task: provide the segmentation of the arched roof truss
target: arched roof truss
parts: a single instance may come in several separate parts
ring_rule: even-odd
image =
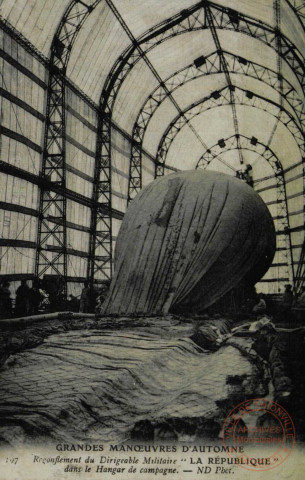
[[[298,146],[303,158],[305,153],[304,134],[296,122],[294,118],[288,111],[284,109],[278,104],[262,97],[252,92],[243,89],[239,87],[232,86],[227,87],[215,92],[191,105],[183,112],[183,116],[179,115],[172,121],[163,135],[159,144],[156,161],[156,176],[162,176],[164,173],[164,167],[168,151],[175,138],[182,128],[196,116],[208,110],[225,105],[229,105],[231,101],[230,90],[234,88],[235,94],[235,101],[237,105],[243,105],[264,110],[277,119],[289,130]]]
[[[283,78],[282,87],[281,86],[277,72],[269,68],[227,51],[222,51],[230,74],[246,75],[275,89],[279,94],[283,95],[285,99],[295,113],[298,124],[300,128],[304,128],[305,124],[305,106],[303,100],[290,82]],[[132,145],[130,167],[129,201],[140,191],[142,184],[141,177],[143,140],[150,121],[156,111],[167,97],[166,92],[162,85],[158,85],[150,94],[140,110],[133,128],[132,135]],[[164,82],[168,90],[172,93],[180,87],[198,78],[221,73],[222,69],[220,58],[216,50],[206,57],[202,57],[176,72],[167,78]]]
[[[111,170],[116,170],[116,157],[124,164],[130,144],[129,178],[124,165],[124,189],[128,188],[128,202],[142,187],[142,164],[151,171],[150,162],[156,151],[155,176],[163,175],[167,163],[174,168],[175,153],[180,146],[182,160],[190,144],[194,146],[189,161],[201,157],[199,164],[209,168],[218,161],[226,162],[226,152],[238,150],[231,172],[243,172],[245,164],[254,152],[273,168],[275,181],[270,189],[276,193],[280,211],[277,221],[281,231],[278,237],[284,242],[280,249],[287,256],[290,233],[285,177],[287,168],[283,170],[280,159],[292,151],[291,157],[297,159],[288,174],[290,183],[296,180],[299,191],[302,183],[305,192],[304,143],[305,108],[304,103],[305,71],[305,3],[300,0],[259,0],[255,2],[227,0],[205,0],[194,3],[190,0],[176,0],[173,4],[156,0],[158,11],[153,15],[153,7],[145,0],[136,6],[124,1],[112,0],[44,0],[43,8],[40,1],[16,0],[14,9],[4,0],[7,21],[29,40],[45,55],[49,51],[49,61],[43,60],[49,74],[47,92],[45,129],[41,175],[36,177],[12,165],[4,168],[20,178],[29,178],[40,187],[39,224],[35,275],[41,276],[45,274],[58,275],[67,278],[67,263],[70,255],[67,243],[67,198],[90,203],[91,215],[87,225],[90,251],[83,252],[88,260],[87,278],[93,281],[110,279],[112,275],[112,253],[114,241],[112,230],[113,205],[123,205],[112,198],[116,175],[112,176]],[[72,80],[84,90],[97,111],[98,126],[91,124],[96,146],[90,149],[92,170],[88,181],[93,183],[92,198],[83,197],[66,187],[66,154],[66,86]],[[116,133],[112,133],[117,127],[129,143],[121,154],[113,153]],[[260,110],[256,117],[268,122],[268,128],[250,131],[254,108]],[[217,110],[222,106],[224,114],[215,132],[210,126],[205,111],[217,122]],[[304,272],[301,267],[294,273],[295,285],[300,288]],[[288,145],[282,144],[285,154],[279,151],[283,132]],[[187,47],[179,52],[179,37]],[[47,29],[38,37],[44,20]],[[120,199],[126,199],[126,190],[122,190]],[[296,211],[301,210],[299,194]],[[88,57],[90,47],[96,54]],[[77,57],[82,44],[87,45]],[[135,85],[134,79],[139,80],[139,90]],[[300,260],[305,258],[305,245]],[[88,28],[83,28],[89,16]],[[56,11],[60,22],[55,23]],[[291,194],[291,183],[286,187]],[[97,36],[93,31],[100,27]],[[129,90],[133,100],[128,100]],[[86,68],[82,65],[86,56]]]
[[[178,35],[191,31],[208,29],[212,30],[214,40],[222,69],[226,76],[228,86],[226,93],[230,97],[224,100],[231,104],[236,138],[239,138],[238,121],[235,104],[248,104],[244,99],[236,98],[236,88],[232,84],[228,67],[216,33],[218,29],[223,29],[241,33],[258,40],[276,51],[279,59],[277,72],[281,95],[280,106],[265,101],[265,105],[259,107],[267,110],[286,126],[294,134],[303,155],[304,149],[304,139],[302,133],[291,115],[283,109],[284,81],[281,72],[281,66],[284,59],[296,76],[301,87],[304,88],[305,74],[303,57],[294,44],[277,28],[273,28],[239,12],[208,2],[201,2],[158,25],[136,39],[131,32],[120,15],[113,3],[109,0],[108,4],[132,42],[113,66],[104,85],[100,100],[100,119],[96,161],[95,180],[96,189],[94,201],[98,202],[106,198],[111,208],[111,187],[105,198],[106,183],[111,184],[111,124],[113,108],[120,89],[128,74],[140,60],[144,61],[178,113],[179,121],[190,128],[205,149],[206,145],[200,133],[193,126],[185,112],[179,105],[149,59],[147,54],[163,42]],[[141,163],[138,158],[131,164],[129,173],[130,181],[128,197],[132,196],[131,192],[142,188],[142,181],[140,171]],[[98,220],[96,215],[92,229],[97,237],[106,236],[106,232],[99,232],[98,224],[105,225],[103,217]],[[160,152],[164,151],[160,148],[158,153],[156,175],[163,173],[164,163],[160,165]],[[242,95],[250,100],[254,98],[258,104],[264,103],[264,99],[246,92]],[[96,257],[94,245],[91,255],[92,260]],[[242,152],[239,147],[240,163],[243,163]],[[111,236],[110,227],[108,227],[109,238]],[[91,268],[92,278],[95,272]],[[277,127],[275,123],[273,135]],[[240,97],[241,91],[237,91]]]

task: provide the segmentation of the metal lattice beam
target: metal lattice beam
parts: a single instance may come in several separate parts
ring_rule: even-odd
[[[41,278],[44,274],[57,275],[64,279],[64,293],[66,296],[67,260],[67,246],[66,205],[67,200],[66,187],[66,162],[65,139],[66,132],[65,111],[65,75],[72,48],[78,33],[86,19],[101,0],[73,0],[65,12],[52,42],[50,59],[45,132],[42,165],[42,178],[47,182],[41,187],[40,196],[38,230],[35,275]],[[47,187],[51,183],[56,189]]]
[[[112,109],[119,90],[123,82],[130,71],[147,53],[163,42],[178,35],[193,31],[208,30],[209,28],[206,17],[205,8],[201,2],[190,9],[184,11],[172,18],[163,22],[139,37],[135,42],[126,49],[113,66],[106,80],[103,90],[102,96],[105,112],[111,114]],[[219,5],[215,5],[211,2],[205,2],[210,8],[211,16],[215,29],[219,29],[233,31],[244,34],[258,40],[268,46],[277,51],[276,31],[268,25]],[[304,58],[293,43],[286,37],[280,33],[282,48],[281,54],[283,59],[290,67],[297,77],[301,86],[305,86],[305,73]]]
[[[230,102],[232,110],[233,122],[237,142],[239,142],[239,128],[237,115],[236,111],[235,96],[235,90],[232,84],[230,72],[226,60],[226,58],[223,52],[215,26],[213,17],[211,9],[209,4],[207,3],[205,8],[207,23],[210,29],[215,44],[216,50],[219,56],[221,70],[224,74],[226,79],[227,85],[229,87],[230,97]],[[243,159],[242,149],[238,147],[239,160],[241,165],[244,164]]]
[[[94,177],[94,200],[106,206],[111,210],[111,127],[112,111],[118,90],[123,80],[132,67],[139,59],[143,58],[152,72],[160,83],[161,79],[151,63],[140,45],[133,36],[128,27],[111,1],[107,0],[107,3],[131,40],[132,44],[130,48],[126,50],[124,58],[120,58],[118,62],[119,68],[116,63],[106,81],[106,86],[103,91],[100,100],[100,109],[97,144],[96,165]],[[92,219],[91,226],[92,236],[90,244],[90,254],[91,260],[89,264],[88,273],[91,281],[98,276],[102,279],[110,279],[112,275],[112,224],[111,217],[95,209],[92,213]],[[178,105],[167,91],[178,112],[182,113]],[[194,131],[194,134],[200,139],[198,134]]]
[[[133,45],[138,43],[134,37],[123,19],[116,8],[113,4],[111,0],[106,0],[111,9],[129,37]],[[142,48],[141,45],[137,45],[137,49],[144,61],[159,84],[163,84],[162,80],[158,73]],[[165,85],[163,85],[169,99],[173,105],[177,112],[183,115],[183,113],[179,105],[175,99]],[[206,147],[201,137],[192,125],[189,125],[189,127],[193,133],[196,138],[202,143],[203,147]],[[140,189],[142,188],[142,180],[140,176],[136,186]],[[132,165],[130,163],[129,179],[132,175]],[[131,199],[128,195],[128,201]]]
[[[159,144],[156,161],[156,177],[164,175],[164,167],[167,154],[172,143],[179,132],[185,125],[185,117],[189,121],[196,116],[201,114],[208,110],[225,105],[229,105],[231,101],[229,87],[225,87],[219,90],[189,106],[184,112],[184,117],[178,115],[171,123],[163,135]],[[299,127],[294,118],[291,114],[276,103],[239,87],[235,87],[235,101],[236,105],[245,105],[254,108],[262,109],[277,119],[289,130],[297,144],[303,159],[305,156],[305,146],[304,133]]]
[[[297,295],[301,293],[302,289],[302,288],[305,284],[305,242],[304,240],[302,248],[299,262],[298,267],[296,274],[296,278],[295,291]]]
[[[238,12],[205,1],[204,4],[200,3],[188,10],[185,10],[178,15],[158,25],[136,40],[132,39],[132,45],[125,50],[113,67],[105,83],[101,98],[101,114],[104,121],[99,128],[103,137],[102,143],[105,153],[103,159],[105,164],[100,166],[100,170],[97,174],[97,178],[105,168],[110,170],[111,160],[110,144],[111,140],[111,118],[114,104],[120,88],[131,69],[142,59],[147,62],[147,53],[165,40],[177,35],[190,31],[208,29],[213,22],[215,30],[219,28],[239,32],[261,41],[278,52],[278,42],[280,37],[281,47],[281,55],[296,75],[301,86],[304,87],[304,63],[302,55],[292,43],[281,32]],[[129,200],[132,196],[132,192],[141,189],[141,165],[139,155],[130,166],[131,187],[129,191]],[[210,22],[208,22],[206,13],[207,5],[210,13]],[[282,112],[278,116],[284,124],[286,119],[282,119]],[[104,140],[108,142],[108,146],[103,144]],[[287,126],[292,119],[288,119]],[[125,24],[121,22],[125,29]],[[169,93],[164,89],[166,94]]]
[[[196,5],[161,23],[140,36],[137,40],[133,40],[131,45],[126,49],[113,66],[106,80],[101,99],[102,113],[105,117],[105,122],[110,124],[113,107],[120,88],[131,69],[142,59],[147,60],[147,53],[161,43],[177,35],[191,31],[209,29],[212,22],[214,30],[224,29],[241,33],[257,39],[275,50],[277,46],[276,32],[268,25],[232,10],[209,2],[201,2]],[[304,64],[302,56],[288,38],[280,34],[283,47],[282,54],[289,66],[294,70],[299,82],[303,85],[305,81],[305,75]],[[133,198],[135,192],[142,188],[142,181],[140,172],[141,166],[140,156],[135,151],[134,162],[130,166],[130,178],[129,199]],[[207,21],[207,8],[209,12],[210,21]],[[107,137],[111,137],[109,131]],[[135,143],[135,150],[138,148]]]
[[[303,100],[299,96],[292,84],[283,78],[283,92],[281,92],[280,81],[277,72],[266,67],[235,55],[230,52],[224,51],[223,53],[228,69],[230,73],[238,74],[253,78],[271,87],[280,94],[282,94],[285,100],[291,108],[295,115],[296,120],[300,128],[304,129],[305,125],[305,106]],[[135,122],[132,133],[132,138],[129,187],[129,198],[133,199],[140,189],[142,174],[142,154],[144,137],[150,121],[155,113],[167,96],[165,89],[159,84],[150,94],[142,106]],[[198,78],[221,73],[220,59],[217,52],[213,52],[206,57],[201,65],[195,66],[194,62],[169,76],[164,82],[168,90],[172,93],[182,86]]]
[[[111,211],[112,207],[111,196],[111,124],[109,115],[103,117],[100,112],[97,134],[97,142],[95,166],[94,181],[93,199],[96,206],[92,211],[91,220],[90,259],[88,266],[88,277],[92,285],[94,280],[99,281],[111,280],[112,276],[112,220]]]

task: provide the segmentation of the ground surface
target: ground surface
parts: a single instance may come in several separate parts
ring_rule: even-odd
[[[56,321],[32,326],[18,332],[4,332],[2,357],[3,363],[0,374],[0,433],[3,444],[19,444],[50,440],[81,441],[104,441],[119,442],[135,438],[143,438],[143,428],[151,430],[147,436],[161,439],[200,435],[200,430],[192,427],[201,425],[201,430],[209,424],[214,433],[225,412],[232,403],[254,396],[266,395],[268,380],[264,375],[261,361],[245,355],[246,340],[235,340],[214,352],[204,351],[189,338],[194,330],[193,322],[182,322],[174,317],[166,320],[158,319],[121,319],[117,321],[110,319],[79,321]]]

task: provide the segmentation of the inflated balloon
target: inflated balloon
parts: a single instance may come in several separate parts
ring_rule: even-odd
[[[211,305],[245,278],[254,284],[262,277],[271,264],[275,250],[275,233],[272,219],[266,205],[255,191],[242,181],[230,176],[210,171],[195,170],[169,175],[156,180],[143,189],[132,202],[125,215],[117,241],[115,255],[115,274],[103,309],[105,313],[121,315],[151,315],[182,311],[201,311]]]

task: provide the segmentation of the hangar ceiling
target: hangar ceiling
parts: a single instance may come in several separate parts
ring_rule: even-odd
[[[220,0],[195,2],[191,0],[144,0],[131,2],[127,0],[14,0],[3,0],[2,16],[56,67],[50,70],[47,116],[61,118],[64,106],[58,102],[57,92],[64,89],[63,74],[98,106],[100,140],[97,146],[98,161],[95,167],[95,199],[105,206],[105,211],[96,211],[90,224],[96,233],[91,243],[91,259],[101,247],[101,238],[111,232],[111,215],[107,209],[111,207],[111,188],[104,190],[110,175],[111,155],[111,124],[116,125],[131,137],[128,201],[142,188],[142,149],[156,159],[156,176],[171,172],[165,166],[180,170],[206,168],[243,176],[251,165],[255,188],[263,190],[266,203],[282,198],[281,210],[285,217],[284,229],[298,228],[303,230],[295,242],[299,247],[296,259],[290,258],[290,280],[300,277],[299,262],[302,255],[300,247],[304,238],[304,177],[303,168],[304,154],[305,18],[305,2],[296,0]],[[50,159],[52,155],[64,155],[63,145],[59,146],[60,130],[48,129],[54,146],[46,147],[45,166],[54,176],[55,168]],[[109,268],[104,258],[99,264],[92,260],[91,273]],[[65,194],[56,199],[58,210],[65,212]],[[43,198],[44,210],[54,206],[55,199]],[[291,251],[291,236],[286,233],[284,242]],[[287,182],[287,174],[294,168],[294,181]],[[104,257],[111,254],[103,239]],[[50,235],[62,235],[61,226],[58,231]],[[56,175],[63,176],[57,166]],[[295,201],[295,192],[301,197]],[[44,234],[42,225],[40,243]],[[277,210],[272,216],[280,216]]]

